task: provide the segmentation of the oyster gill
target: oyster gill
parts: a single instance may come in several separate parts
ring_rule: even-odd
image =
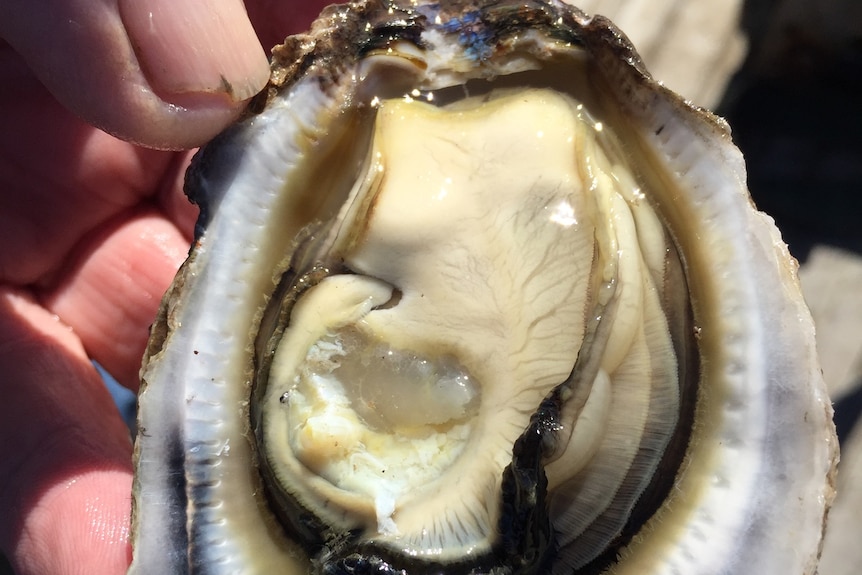
[[[813,328],[795,282],[795,265],[770,220],[753,209],[744,186],[743,162],[721,120],[686,104],[650,79],[626,39],[609,23],[556,2],[453,3],[363,2],[325,10],[309,35],[290,38],[274,51],[272,83],[252,114],[201,150],[188,174],[187,189],[202,211],[195,247],[162,304],[142,372],[134,515],[134,573],[574,573],[813,573],[837,448],[814,349]]]

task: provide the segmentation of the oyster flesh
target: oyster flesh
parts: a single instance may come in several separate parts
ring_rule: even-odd
[[[326,9],[308,34],[289,38],[274,50],[272,80],[249,114],[200,151],[187,176],[187,192],[202,209],[194,247],[161,306],[142,370],[135,480],[132,574],[554,573],[814,573],[837,454],[831,412],[815,354],[812,322],[799,294],[795,265],[771,220],[755,210],[746,191],[743,161],[721,119],[689,105],[651,79],[625,37],[610,22],[554,1],[430,2],[370,0]]]

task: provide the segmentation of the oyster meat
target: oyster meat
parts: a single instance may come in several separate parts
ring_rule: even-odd
[[[830,409],[814,349],[813,326],[798,289],[795,265],[771,220],[755,210],[746,191],[743,161],[722,120],[690,105],[651,79],[624,35],[609,22],[555,1],[368,1],[327,8],[307,35],[291,37],[274,50],[271,83],[244,118],[200,151],[187,174],[187,193],[202,208],[194,247],[161,306],[142,370],[134,501],[132,574],[320,573],[328,574],[814,573],[837,454]]]

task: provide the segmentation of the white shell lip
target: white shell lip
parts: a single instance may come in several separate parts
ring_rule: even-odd
[[[794,262],[771,219],[755,210],[746,191],[744,163],[722,120],[687,104],[651,79],[625,37],[609,21],[572,12],[571,21],[577,26],[601,76],[622,113],[631,119],[640,152],[660,156],[671,172],[689,183],[687,195],[658,199],[669,228],[683,248],[704,355],[704,385],[691,446],[670,499],[621,553],[622,558],[608,573],[815,573],[827,508],[832,500],[837,450],[831,408],[816,356],[813,323],[800,294]],[[241,401],[221,390],[227,380],[225,363],[236,351],[235,324],[206,320],[203,310],[219,303],[209,286],[225,285],[241,299],[246,288],[232,283],[235,266],[215,267],[214,261],[245,262],[267,234],[240,238],[227,248],[211,239],[217,230],[230,230],[230,220],[266,221],[274,200],[265,196],[245,202],[213,179],[220,170],[201,159],[191,176],[193,197],[207,207],[195,249],[165,299],[142,370],[141,431],[137,447],[135,558],[130,574],[188,572],[187,547],[201,535],[187,531],[188,512],[196,506],[196,487],[214,481],[186,468],[184,479],[166,473],[170,459],[216,461],[230,467],[244,433],[226,438],[212,432],[220,425],[184,414],[190,404],[213,405]],[[199,544],[225,548],[225,569],[201,572],[249,572],[249,556],[277,549],[273,565],[298,553],[277,535],[271,542],[237,545],[235,541],[201,539]],[[269,99],[300,77],[301,62],[314,62],[315,43],[300,37],[277,52]],[[185,331],[200,328],[221,333],[218,343],[180,337]],[[194,380],[220,380],[204,394],[189,385]],[[297,83],[292,98],[310,97],[311,88]],[[324,28],[341,13],[334,8],[314,29]],[[198,425],[211,444],[190,439]],[[194,301],[181,298],[186,288],[201,292]],[[268,123],[264,115],[246,122]],[[234,138],[246,137],[235,129]]]

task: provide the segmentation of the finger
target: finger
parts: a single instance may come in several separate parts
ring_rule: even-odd
[[[181,192],[183,174],[190,154],[149,150],[130,145],[91,127],[70,114],[39,84],[17,54],[8,49],[0,52],[0,163],[0,238],[4,247],[0,252],[0,283],[23,285],[38,283],[44,286],[45,278],[53,277],[77,246],[96,229],[143,202],[155,201],[170,219],[189,232],[193,227],[194,211]]]
[[[24,57],[40,79],[62,103],[93,124],[124,139],[153,147],[174,148],[197,146],[210,138],[239,114],[246,100],[264,86],[269,74],[266,57],[247,18],[241,0],[48,0],[36,3],[25,0],[0,0],[0,34]]]
[[[247,100],[261,89],[270,75],[265,54],[250,23],[242,0],[118,0],[121,18],[145,74],[159,91],[169,97],[182,97],[211,93],[226,96],[235,103]]]
[[[98,376],[73,333],[23,295],[0,289],[0,370],[3,387],[3,400],[0,404],[0,522],[0,547],[12,562],[17,575],[91,573],[118,575],[124,572],[129,559],[128,532],[131,480],[129,435]]]
[[[73,257],[72,264],[57,277],[53,286],[39,295],[42,303],[71,327],[81,340],[87,353],[125,386],[136,391],[138,386],[138,371],[148,336],[149,327],[156,315],[161,298],[188,251],[189,241],[176,226],[153,208],[120,214],[117,220],[83,243]]]

